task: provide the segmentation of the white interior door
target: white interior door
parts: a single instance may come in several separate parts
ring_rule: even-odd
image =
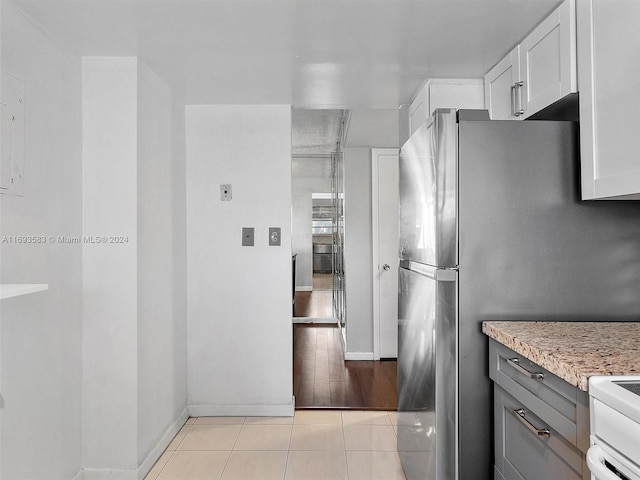
[[[374,359],[387,358],[397,358],[398,298],[398,178],[399,151],[393,147],[383,149],[372,149],[372,184],[373,260]]]

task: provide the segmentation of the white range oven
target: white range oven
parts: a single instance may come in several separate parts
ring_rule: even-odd
[[[591,473],[591,480],[640,480],[640,376],[594,376],[589,379],[590,411],[591,434],[590,439],[591,445],[587,454],[587,465]]]

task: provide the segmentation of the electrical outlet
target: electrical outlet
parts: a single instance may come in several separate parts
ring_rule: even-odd
[[[220,197],[221,201],[231,201],[232,199],[232,188],[231,184],[221,184],[220,187]]]
[[[272,246],[280,246],[281,244],[281,228],[279,227],[270,227],[269,230],[269,245]]]
[[[254,228],[252,227],[243,227],[242,230],[242,246],[254,246]]]

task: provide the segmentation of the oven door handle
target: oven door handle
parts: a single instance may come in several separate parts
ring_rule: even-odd
[[[605,466],[604,461],[605,460],[603,451],[598,445],[592,445],[587,452],[587,466],[596,480],[619,480],[621,479]]]

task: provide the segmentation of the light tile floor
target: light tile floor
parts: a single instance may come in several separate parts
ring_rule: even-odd
[[[368,411],[298,410],[293,417],[206,417],[190,418],[144,480],[376,480],[405,480],[396,448],[397,424],[395,412]]]

